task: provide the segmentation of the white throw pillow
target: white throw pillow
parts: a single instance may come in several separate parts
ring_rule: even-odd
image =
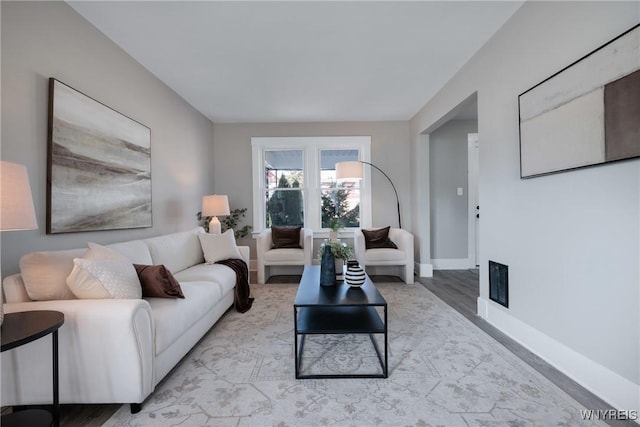
[[[134,266],[127,260],[99,259],[95,260],[80,258],[75,258],[74,267],[67,279],[67,284],[69,288],[78,299],[140,299],[142,295],[142,289]]]
[[[206,262],[210,264],[214,263],[218,261],[233,258],[242,259],[237,247],[233,230],[230,229],[221,234],[212,234],[202,233],[198,235],[202,248]]]

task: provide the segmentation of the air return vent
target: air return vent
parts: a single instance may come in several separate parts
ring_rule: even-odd
[[[494,301],[508,308],[508,298],[509,294],[508,289],[508,266],[489,260],[489,294],[490,300]]]

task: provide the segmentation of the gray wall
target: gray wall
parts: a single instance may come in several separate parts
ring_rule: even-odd
[[[128,240],[191,228],[197,225],[195,214],[200,210],[201,196],[213,190],[210,156],[212,148],[212,123],[114,44],[63,2],[2,2],[1,7],[1,76],[2,82],[1,159],[27,165],[40,230],[2,233],[2,276],[17,272],[19,257],[28,251],[82,247],[89,241],[104,243]],[[50,235],[45,235],[48,78],[53,77],[149,127],[151,131],[153,228]]]
[[[392,180],[399,194],[403,224],[404,228],[408,228],[411,220],[409,189],[409,121],[398,122],[349,122],[327,123],[264,123],[214,124],[214,150],[212,166],[215,184],[215,191],[219,194],[229,194],[230,208],[248,207],[247,223],[252,225],[252,164],[251,137],[304,136],[352,136],[367,135],[372,137],[371,148],[371,162],[381,168]],[[374,226],[382,226],[391,225],[397,228],[397,212],[393,190],[384,176],[377,171],[372,171],[372,222]],[[242,242],[251,246],[251,257],[255,258],[255,245],[253,241]]]
[[[468,151],[467,134],[477,132],[477,121],[452,120],[430,134],[429,147],[430,151],[429,164],[430,175],[431,255],[432,259],[468,259]],[[457,195],[457,188],[463,188],[463,195]]]
[[[419,153],[418,144],[425,140],[420,135],[473,93],[478,92],[480,151],[479,187],[482,209],[480,228],[480,285],[479,314],[618,408],[638,408],[640,400],[640,194],[640,159],[523,180],[519,177],[518,95],[635,25],[640,21],[640,3],[636,2],[526,2],[516,13],[412,120],[412,152]],[[509,309],[489,301],[487,264],[489,259],[509,265]],[[414,204],[414,217],[421,215],[420,204]],[[423,227],[415,230],[418,235],[426,235],[430,231]]]

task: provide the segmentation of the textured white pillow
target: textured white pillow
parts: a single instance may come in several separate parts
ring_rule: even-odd
[[[206,262],[210,264],[214,263],[218,261],[233,258],[242,259],[237,247],[233,230],[230,229],[221,234],[212,234],[202,233],[198,235],[202,248]]]
[[[142,295],[142,289],[134,266],[127,260],[99,259],[95,260],[80,258],[75,258],[72,273],[67,277],[67,284],[69,288],[78,299],[140,299]]]

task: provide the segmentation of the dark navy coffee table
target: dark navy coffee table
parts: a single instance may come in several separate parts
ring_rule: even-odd
[[[320,266],[305,266],[298,290],[294,302],[294,341],[295,375],[296,379],[337,378],[388,378],[388,359],[387,350],[388,346],[387,329],[387,303],[368,276],[361,287],[351,287],[345,283],[339,282],[334,286],[320,286]],[[370,338],[382,369],[382,373],[362,374],[313,374],[303,375],[300,371],[303,358],[305,336],[312,334],[368,334]],[[384,338],[384,354],[383,356],[373,334],[382,334]],[[378,311],[382,311],[382,319]]]

